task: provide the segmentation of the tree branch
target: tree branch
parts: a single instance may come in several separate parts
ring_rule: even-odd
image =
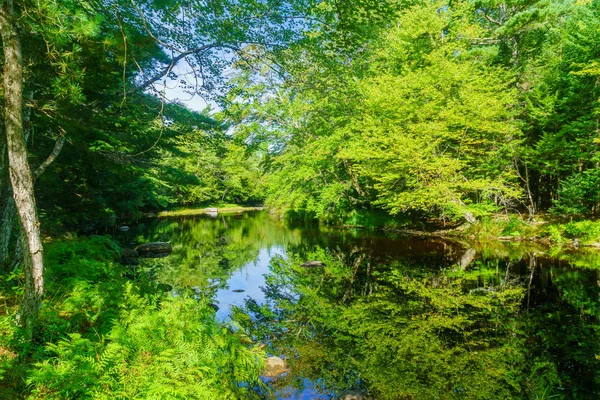
[[[45,171],[55,160],[58,156],[62,150],[63,146],[65,142],[65,136],[64,131],[56,141],[53,149],[49,156],[46,159],[33,173],[33,179],[34,181],[38,179],[40,175],[42,175]]]
[[[222,43],[214,43],[210,44],[204,45],[203,46],[180,53],[179,55],[173,58],[170,64],[156,74],[145,81],[134,89],[131,91],[138,91],[143,90],[147,88],[162,78],[170,72],[177,63],[186,57],[194,54],[198,54],[213,48],[226,48],[235,51],[241,51],[238,47]]]
[[[500,21],[494,19],[485,12],[484,13],[484,17],[490,22],[499,26],[503,25],[502,24]]]

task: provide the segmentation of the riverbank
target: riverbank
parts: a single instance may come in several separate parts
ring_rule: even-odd
[[[535,243],[548,248],[563,248],[573,250],[584,248],[600,248],[600,221],[589,220],[567,221],[548,214],[539,214],[534,220],[527,220],[523,216],[499,214],[479,219],[474,223],[458,224],[437,219],[421,219],[417,222],[409,217],[394,217],[383,213],[371,212],[356,212],[339,223],[325,223],[333,228],[348,229],[360,229],[376,231],[380,231],[424,237],[436,237],[475,242],[488,243],[496,241],[503,242],[520,242]],[[220,206],[200,208],[189,208],[164,211],[151,215],[158,218],[203,215],[235,214],[252,211],[262,211],[265,207],[251,207],[232,204],[225,204]]]
[[[447,231],[435,232],[435,234],[466,238],[478,241],[534,242],[553,247],[564,247],[575,249],[586,247],[600,248],[600,221],[587,220],[571,221],[566,221],[548,216],[541,216],[532,221],[528,221],[515,215],[509,217],[503,216],[497,216],[485,219],[472,224],[467,224]]]
[[[595,248],[600,248],[600,221],[586,219],[569,221],[547,214],[541,214],[531,221],[517,214],[510,215],[500,214],[478,219],[475,223],[460,224],[431,218],[414,220],[375,213],[355,213],[339,223],[331,226],[346,229],[360,229],[389,232],[426,237],[439,237],[484,242],[498,241],[507,242],[534,242],[547,246],[576,249],[584,247]]]
[[[257,207],[253,207],[233,205],[220,206],[200,208],[189,208],[173,210],[162,211],[156,214],[151,214],[147,216],[155,216],[160,218],[167,217],[192,216],[197,215],[234,214],[252,211],[259,211],[265,209],[261,206]]]

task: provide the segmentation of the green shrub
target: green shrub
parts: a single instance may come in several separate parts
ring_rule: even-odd
[[[600,222],[585,220],[583,221],[572,221],[566,224],[555,224],[548,226],[545,230],[544,234],[550,238],[553,243],[560,244],[564,243],[570,239],[578,239],[583,242],[592,242],[600,240]]]
[[[502,234],[508,236],[521,236],[524,231],[528,229],[528,225],[520,219],[513,216],[511,216],[508,222],[504,227]]]
[[[70,399],[81,398],[108,399],[150,398],[171,399],[227,399],[252,398],[257,393],[254,389],[261,384],[259,377],[262,370],[263,353],[257,348],[248,349],[230,328],[217,322],[213,309],[198,300],[165,296],[158,288],[158,284],[143,274],[131,275],[127,268],[117,263],[120,248],[106,236],[54,242],[46,246],[47,292],[32,341],[24,341],[13,319],[20,294],[12,288],[20,277],[4,278],[0,283],[1,296],[16,301],[0,318],[0,398]]]
[[[546,230],[546,232],[548,236],[552,243],[559,244],[559,245],[565,242],[565,238],[562,236],[561,231],[558,226],[554,225],[550,225]]]
[[[34,387],[30,398],[43,399],[86,398],[105,399],[155,398],[168,399],[227,399],[252,398],[254,392],[251,387],[260,383],[259,377],[262,367],[262,353],[257,349],[247,349],[229,329],[218,323],[211,308],[192,299],[170,298],[160,301],[147,299],[137,294],[134,286],[128,282],[120,314],[109,334],[102,338],[86,338],[75,332],[66,339],[46,347],[53,356],[37,364],[27,381]]]
[[[566,236],[570,238],[578,238],[584,241],[595,241],[600,239],[600,222],[586,220],[584,221],[570,222],[564,226],[565,237]]]

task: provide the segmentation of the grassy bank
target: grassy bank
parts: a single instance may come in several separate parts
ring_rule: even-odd
[[[581,247],[600,248],[600,220],[566,220],[547,214],[538,215],[535,219],[530,221],[525,216],[499,214],[481,218],[472,224],[459,224],[455,222],[429,218],[425,215],[410,215],[392,216],[382,211],[354,211],[347,216],[336,219],[321,221],[325,225],[342,228],[397,232],[423,236],[439,236],[483,242],[499,241],[514,242],[536,242],[542,245],[554,247],[577,248]]]
[[[450,235],[465,237],[478,240],[527,241],[535,241],[554,246],[585,247],[600,247],[600,221],[589,220],[565,221],[546,216],[537,217],[535,221],[529,221],[516,216],[497,216],[484,219],[473,224],[449,231]]]
[[[172,210],[162,211],[157,214],[158,217],[165,217],[188,216],[208,214],[213,214],[216,208],[218,214],[234,214],[241,213],[249,211],[255,211],[262,210],[264,207],[253,207],[241,206],[233,204],[225,204],[218,206],[211,207],[193,208],[187,208]]]
[[[250,348],[241,342],[249,340],[238,336],[216,320],[214,310],[205,303],[183,296],[175,298],[161,290],[161,285],[145,274],[119,264],[120,248],[106,236],[52,242],[45,247],[47,292],[32,341],[25,340],[20,329],[14,323],[23,285],[21,274],[5,274],[0,279],[0,398],[15,399],[23,398],[48,399],[79,398],[152,398],[169,394],[168,398],[253,398],[252,388],[260,384],[263,354],[257,347]],[[232,374],[221,374],[226,369]]]

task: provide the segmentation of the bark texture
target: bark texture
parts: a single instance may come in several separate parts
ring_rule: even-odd
[[[8,170],[8,164],[5,133],[3,123],[2,121],[2,129],[0,138],[1,142],[0,165],[0,204],[1,208],[0,217],[0,265],[5,267],[8,260],[8,251],[16,210],[12,196],[12,188],[10,184]]]
[[[16,208],[24,233],[26,240],[24,244],[25,254],[23,265],[26,286],[23,300],[18,317],[28,336],[31,336],[34,323],[42,301],[44,291],[43,260],[43,252],[33,187],[32,173],[27,158],[23,121],[23,74],[21,45],[11,0],[2,3],[0,11],[0,31],[4,54],[4,72],[3,70],[5,127],[10,181],[13,189],[13,196]]]
[[[15,221],[16,211],[14,200],[12,196],[12,188],[10,185],[5,188],[7,194],[3,196],[3,205],[2,212],[0,216],[1,220],[0,225],[0,264],[5,265],[8,263],[8,251]]]

